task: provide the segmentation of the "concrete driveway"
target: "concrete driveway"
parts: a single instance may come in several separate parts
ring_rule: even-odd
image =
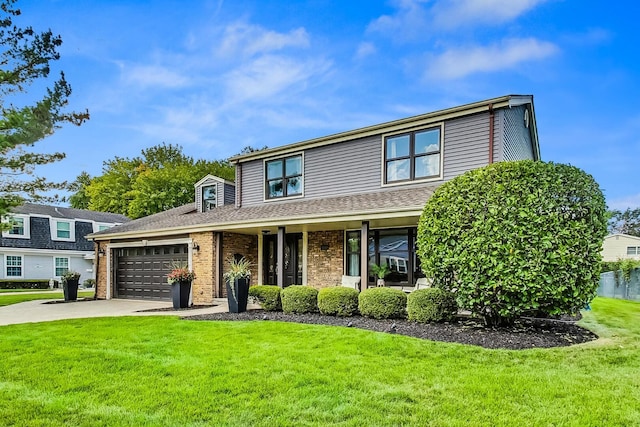
[[[145,312],[145,310],[173,307],[171,302],[116,299],[111,300],[103,300],[81,301],[65,303],[45,304],[46,300],[36,300],[0,307],[0,325],[5,325],[79,318],[125,316],[171,315],[184,317],[193,315],[220,312],[228,312],[227,299],[218,299],[214,300],[215,307],[187,310],[152,312]]]

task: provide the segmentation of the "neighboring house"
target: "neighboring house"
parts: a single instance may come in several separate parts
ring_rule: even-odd
[[[94,253],[93,243],[85,239],[88,234],[104,230],[130,220],[123,215],[44,205],[26,203],[21,206],[14,208],[11,215],[12,229],[3,232],[0,241],[0,279],[17,279],[21,280],[46,279],[57,279],[68,270],[81,272],[81,283],[87,279],[95,278],[95,272],[93,267]]]
[[[130,222],[90,236],[96,242],[96,252],[106,254],[98,259],[98,297],[105,298],[169,299],[170,295],[166,279],[172,261],[186,261],[197,275],[191,293],[195,303],[207,303],[225,294],[223,276],[229,259],[241,255],[253,262],[251,284],[271,284],[283,287],[294,284],[304,284],[319,288],[339,284],[343,275],[361,277],[362,289],[375,284],[368,265],[387,262],[392,271],[385,281],[392,285],[413,284],[422,275],[415,249],[417,223],[425,203],[439,185],[467,171],[500,161],[540,158],[535,116],[532,96],[506,96],[292,144],[239,155],[231,159],[236,168],[235,184],[210,176],[196,184],[194,203]]]
[[[613,234],[605,237],[601,254],[602,254],[603,261],[609,262],[627,258],[629,259],[640,260],[640,237],[637,237],[625,234]]]

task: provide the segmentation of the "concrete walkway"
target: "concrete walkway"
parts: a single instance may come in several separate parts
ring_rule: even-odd
[[[0,307],[0,325],[4,325],[50,321],[68,319],[98,317],[127,316],[138,316],[169,315],[186,317],[194,315],[221,312],[228,312],[227,299],[218,299],[214,301],[215,306],[206,308],[186,310],[172,310],[156,312],[150,312],[141,310],[159,309],[172,307],[172,303],[163,301],[151,301],[116,299],[104,300],[81,301],[65,303],[45,304],[44,302],[52,300],[36,300]]]

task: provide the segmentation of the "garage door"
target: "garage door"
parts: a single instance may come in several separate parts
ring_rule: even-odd
[[[188,252],[187,245],[160,246],[137,248],[122,248],[116,250],[116,284],[115,297],[120,298],[157,300],[171,300],[171,287],[167,283],[167,275],[171,269],[172,262],[176,261],[187,262],[188,258]]]

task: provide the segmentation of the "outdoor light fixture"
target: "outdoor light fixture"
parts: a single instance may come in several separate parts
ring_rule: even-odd
[[[200,248],[199,249],[199,245],[195,242],[194,243],[193,241],[192,246],[193,251],[198,252]]]
[[[100,248],[98,251],[98,255],[102,257],[103,256],[104,256],[106,252],[105,251],[103,248]]]
[[[266,235],[270,234],[270,230],[266,229],[264,229],[263,231],[262,229],[262,234],[265,235]]]

